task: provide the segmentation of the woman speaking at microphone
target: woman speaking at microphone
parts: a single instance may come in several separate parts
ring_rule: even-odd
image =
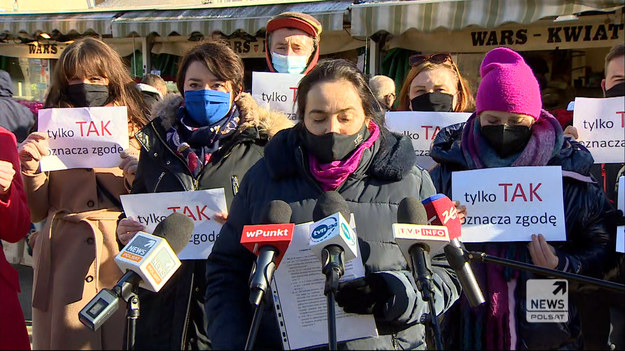
[[[243,349],[254,312],[249,301],[248,277],[256,257],[240,244],[242,229],[245,224],[257,224],[261,219],[264,208],[271,200],[283,200],[292,207],[292,223],[312,222],[316,199],[326,191],[337,191],[348,203],[357,225],[360,248],[366,271],[365,277],[340,285],[336,299],[345,311],[374,315],[380,336],[344,342],[340,347],[352,349],[402,349],[425,348],[425,326],[419,323],[422,314],[428,312],[427,303],[423,302],[399,247],[394,241],[391,225],[396,222],[398,203],[407,196],[422,200],[435,192],[427,172],[415,166],[415,156],[410,140],[390,132],[382,124],[383,112],[369,89],[366,76],[353,64],[343,60],[321,61],[299,84],[297,100],[299,122],[292,128],[280,132],[266,145],[264,158],[251,168],[241,184],[241,188],[233,202],[228,220],[222,229],[207,263],[206,309],[209,320],[208,334],[215,349]],[[433,285],[437,310],[440,314],[458,298],[459,287],[456,277],[444,258],[436,257],[433,261],[434,270]],[[282,349],[279,326],[272,305],[267,303],[255,345],[259,349]],[[368,293],[356,293],[362,289]]]
[[[466,122],[446,127],[439,132],[432,145],[431,155],[438,164],[430,172],[438,191],[450,195],[452,174],[456,171],[500,167],[560,165],[563,171],[563,192],[567,241],[557,245],[547,243],[542,234],[532,235],[530,243],[491,243],[466,245],[471,249],[476,249],[497,256],[528,262],[538,266],[601,278],[607,261],[609,236],[605,226],[606,211],[611,207],[601,188],[588,176],[593,160],[591,154],[576,142],[563,136],[563,132],[557,120],[543,109],[539,85],[531,69],[519,54],[507,48],[497,48],[487,53],[480,67],[481,80],[476,99],[476,112]],[[461,298],[462,312],[454,320],[453,326],[457,329],[447,346],[453,349],[579,349],[583,346],[578,314],[573,305],[569,306],[569,323],[530,323],[525,320],[525,281],[533,276],[529,274],[489,264],[474,266],[487,301],[486,306],[471,310],[466,302]]]
[[[249,94],[243,92],[244,70],[243,62],[230,47],[221,42],[208,42],[197,46],[188,51],[180,61],[177,77],[178,90],[185,95],[171,94],[153,107],[153,120],[136,135],[141,145],[141,155],[131,193],[188,191],[223,188],[228,207],[239,188],[239,183],[250,167],[262,157],[263,149],[269,138],[279,130],[293,125],[284,115],[270,112],[260,108]],[[141,288],[140,293],[141,315],[137,322],[136,349],[169,349],[193,350],[210,348],[210,341],[206,336],[206,317],[204,313],[205,271],[205,260],[184,260],[180,268],[157,294]],[[131,217],[120,220],[117,232],[120,242],[125,245],[143,226]],[[226,214],[219,214],[218,222],[225,220]]]

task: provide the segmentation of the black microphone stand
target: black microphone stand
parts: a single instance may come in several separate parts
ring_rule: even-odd
[[[418,290],[421,292],[423,300],[428,302],[430,311],[427,322],[431,326],[434,336],[436,350],[443,350],[442,336],[436,313],[434,298],[434,293],[431,285],[432,271],[428,250],[418,244],[412,246],[409,251],[411,259],[411,263],[413,268],[413,276],[416,281]]]
[[[338,289],[339,279],[344,275],[344,252],[342,248],[336,245],[329,245],[322,250],[322,261],[324,262],[322,270],[326,278],[324,293],[327,297],[327,310],[328,330],[329,350],[337,350],[336,318],[335,305],[335,295]]]
[[[112,290],[114,291],[116,295],[124,300],[127,304],[127,316],[126,314],[127,321],[124,333],[124,341],[123,350],[133,350],[135,345],[136,323],[140,315],[140,306],[138,292],[139,284],[141,281],[141,277],[137,274],[131,271],[127,271],[126,273],[115,286]]]
[[[469,251],[465,249],[462,249],[467,258],[472,261],[476,262],[493,263],[545,276],[551,276],[581,283],[591,284],[612,291],[623,294],[625,293],[625,285],[617,283],[577,274],[541,267],[526,263],[489,255],[482,252]]]
[[[265,246],[260,249],[257,261],[254,264],[254,268],[251,273],[250,286],[250,294],[249,301],[255,308],[251,326],[246,341],[245,350],[252,350],[253,348],[262,317],[264,299],[270,288],[269,285],[271,283],[275,269],[274,259],[278,254],[278,250],[271,246]],[[261,268],[266,267],[265,270]],[[263,271],[258,271],[260,269]]]

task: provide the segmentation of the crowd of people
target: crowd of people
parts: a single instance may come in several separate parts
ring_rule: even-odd
[[[441,192],[451,197],[452,174],[458,171],[517,166],[562,166],[566,242],[549,242],[538,232],[527,242],[466,244],[467,248],[548,268],[624,283],[623,258],[615,253],[616,227],[624,216],[616,210],[614,188],[616,176],[597,182],[591,153],[543,107],[538,79],[520,54],[503,46],[487,52],[480,66],[480,83],[475,98],[450,54],[415,55],[397,97],[393,79],[379,75],[370,80],[354,63],[340,59],[319,60],[321,23],[309,14],[286,12],[267,22],[266,61],[270,72],[305,74],[298,86],[295,124],[283,114],[260,107],[244,87],[244,63],[226,43],[211,41],[196,45],[180,59],[176,81],[180,94],[169,93],[159,76],[147,76],[136,85],[118,54],[102,41],[84,37],[67,46],[56,63],[44,108],[127,106],[129,147],[121,152],[118,167],[41,171],[40,160],[49,154],[48,134],[27,123],[9,131],[0,127],[0,238],[14,243],[25,236],[32,222],[44,222],[43,229],[28,239],[33,248],[32,345],[34,349],[121,349],[124,338],[125,308],[121,308],[96,332],[81,324],[77,314],[100,290],[113,287],[123,274],[112,259],[145,225],[123,212],[119,195],[224,189],[227,209],[213,218],[223,226],[208,258],[185,261],[159,293],[138,289],[141,308],[135,335],[136,349],[243,349],[254,311],[249,301],[249,275],[257,257],[240,244],[243,225],[260,224],[269,201],[282,200],[292,208],[291,223],[311,222],[317,198],[325,192],[336,191],[345,199],[355,220],[365,276],[339,285],[336,301],[347,312],[374,316],[378,336],[340,342],[340,349],[422,349],[434,347],[423,315],[431,311],[390,230],[397,217],[399,204],[406,196],[422,200]],[[442,253],[432,258],[432,291],[446,349],[570,349],[623,347],[623,302],[601,301],[602,315],[583,307],[590,287],[579,287],[571,299],[568,323],[527,323],[525,282],[538,276],[484,264],[472,265],[487,303],[473,308],[464,297],[458,276]],[[429,171],[418,166],[410,139],[386,128],[386,111],[471,112],[468,121],[443,128],[431,144],[431,156],[436,163]],[[17,274],[0,252],[0,349],[30,349],[18,296]],[[267,299],[255,345],[256,349],[282,349],[282,339],[272,299]],[[606,58],[605,96],[623,96],[625,46],[619,44]],[[9,77],[0,72],[0,98],[11,94],[3,85]],[[26,112],[11,106],[16,114],[2,119],[15,121]],[[468,210],[459,200],[454,202],[462,218]],[[606,333],[591,333],[601,322]]]

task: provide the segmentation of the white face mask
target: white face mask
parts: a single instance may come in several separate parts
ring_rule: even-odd
[[[277,72],[282,73],[299,74],[304,72],[307,66],[308,60],[308,56],[289,56],[283,55],[273,52],[271,52],[272,65]]]

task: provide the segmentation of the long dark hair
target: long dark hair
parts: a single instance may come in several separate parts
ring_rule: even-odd
[[[127,107],[129,123],[133,124],[136,129],[140,129],[149,122],[146,116],[146,111],[141,94],[118,53],[102,41],[94,38],[86,37],[77,40],[65,48],[56,64],[52,75],[50,88],[43,107],[48,108],[73,107],[65,93],[70,81],[73,77],[86,77],[97,75],[108,79],[109,94],[111,101]]]
[[[299,84],[297,94],[297,102],[298,106],[297,113],[301,124],[303,120],[307,99],[307,94],[315,84],[322,82],[342,80],[348,80],[354,87],[362,101],[362,106],[366,116],[370,118],[381,128],[384,126],[384,112],[371,90],[368,83],[368,77],[358,69],[356,65],[349,61],[342,59],[325,59],[320,61],[307,75],[302,78]]]

